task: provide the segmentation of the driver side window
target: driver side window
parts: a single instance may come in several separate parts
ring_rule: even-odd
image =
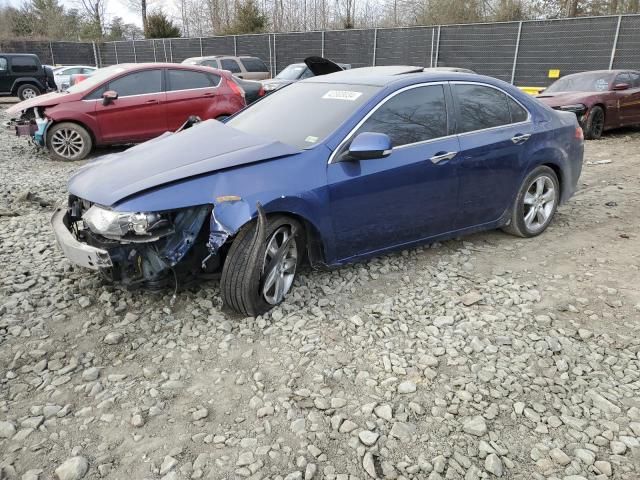
[[[393,148],[443,137],[447,135],[447,114],[445,97],[443,85],[431,85],[412,88],[393,96],[374,112],[355,133],[354,137],[362,132],[386,133],[391,139]]]
[[[107,90],[112,90],[118,93],[119,98],[128,96],[150,94],[162,92],[162,70],[148,70],[128,74],[110,82]]]

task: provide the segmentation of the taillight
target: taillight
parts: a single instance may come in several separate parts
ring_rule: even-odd
[[[228,82],[229,86],[234,93],[243,97],[244,98],[245,97],[245,93],[243,89],[235,82],[232,80],[228,80]]]
[[[263,86],[261,86],[258,92],[258,96],[261,97],[265,95],[265,90]]]
[[[575,138],[579,140],[584,140],[584,134],[582,128],[579,126],[577,126],[575,132]]]

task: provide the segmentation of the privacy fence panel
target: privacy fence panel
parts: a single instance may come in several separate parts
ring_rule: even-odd
[[[100,44],[98,49],[99,51],[100,65],[102,67],[120,63],[118,60],[116,42],[109,42],[107,43]]]
[[[435,37],[434,33],[438,30],[431,27],[410,27],[412,28],[389,29],[377,29],[375,65],[411,65],[429,67],[432,65],[432,56],[435,45]]]
[[[272,64],[272,34],[256,34],[254,35],[241,35],[236,37],[236,43],[237,55],[250,55],[258,57],[264,61],[272,70],[272,76],[274,73],[274,68]]]
[[[354,68],[373,65],[374,40],[375,32],[372,28],[368,30],[352,30],[330,31],[325,32],[324,39],[324,56],[338,63],[348,63]]]
[[[609,17],[578,18],[562,20],[523,22],[516,69],[515,85],[546,86],[550,83],[548,72],[551,68],[559,70],[561,76],[588,70],[608,69],[611,57],[617,24],[619,17]],[[636,37],[640,34],[636,29]]]
[[[613,65],[613,68],[627,68],[640,70],[640,16],[626,16],[621,18],[620,28]]]
[[[0,40],[0,52],[5,53],[25,53],[36,54],[43,64],[54,64],[51,53],[51,43],[47,41],[20,41],[14,40],[8,41],[4,40]]]
[[[135,49],[137,62],[153,62],[158,61],[157,56],[154,49],[154,40],[141,40],[133,42]]]
[[[439,48],[437,52],[437,66],[446,66],[468,68],[478,73],[495,77],[510,82],[518,36],[519,26],[518,22],[511,23],[481,24],[446,26],[440,28],[439,42],[436,38],[436,44]]]
[[[288,64],[302,62],[307,56],[322,56],[322,32],[305,32],[301,33],[275,34],[276,58],[276,72],[281,72]],[[331,57],[330,58],[335,61],[335,58]]]
[[[203,56],[212,55],[234,55],[234,37],[230,36],[225,37],[219,36],[221,37],[214,37],[202,38],[203,50]]]
[[[95,64],[95,60],[93,48],[93,44],[89,43],[69,42],[52,42],[51,47],[53,58],[53,62],[56,64],[66,64],[93,65]]]

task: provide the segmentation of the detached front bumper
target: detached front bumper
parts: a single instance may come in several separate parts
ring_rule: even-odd
[[[100,249],[78,241],[69,230],[69,225],[68,216],[66,208],[57,208],[51,219],[51,223],[58,245],[68,259],[73,263],[80,266],[94,270],[112,267],[113,263],[109,254],[106,250]]]

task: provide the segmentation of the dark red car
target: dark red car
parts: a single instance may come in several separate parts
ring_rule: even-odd
[[[625,70],[604,70],[584,72],[565,76],[555,82],[536,97],[554,109],[573,112],[577,115],[578,120],[584,131],[585,138],[596,139],[600,137],[605,130],[628,126],[640,125],[640,72]]]
[[[11,114],[21,113],[17,130],[18,134],[31,134],[37,144],[47,148],[53,158],[63,160],[78,160],[86,157],[94,146],[143,142],[166,132],[178,129],[190,116],[195,115],[203,119],[221,119],[231,115],[245,106],[244,91],[234,82],[231,73],[206,67],[175,64],[154,63],[150,64],[121,64],[101,69],[86,79],[63,92],[44,95],[19,103],[7,110]]]

